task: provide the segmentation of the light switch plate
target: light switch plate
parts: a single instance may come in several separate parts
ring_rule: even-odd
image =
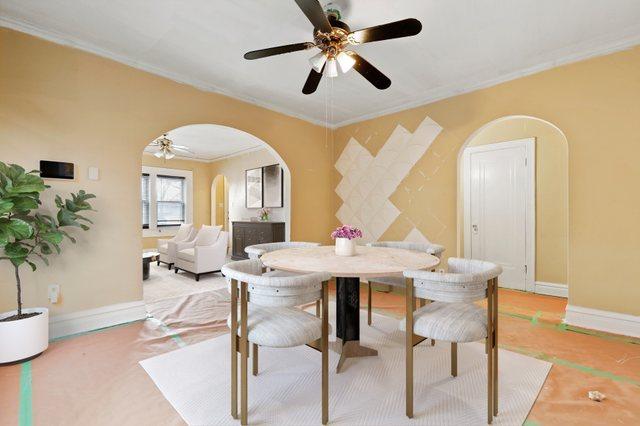
[[[57,303],[59,298],[60,290],[60,286],[57,284],[50,284],[48,287],[48,295],[49,301],[53,304]]]
[[[90,166],[89,168],[88,166],[88,179],[96,181],[99,180],[99,168],[94,166]]]

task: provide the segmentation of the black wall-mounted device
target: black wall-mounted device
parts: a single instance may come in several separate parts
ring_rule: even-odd
[[[40,176],[43,178],[50,178],[74,180],[74,163],[40,160],[40,164],[39,168],[40,172]]]

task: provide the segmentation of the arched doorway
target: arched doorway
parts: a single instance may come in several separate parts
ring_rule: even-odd
[[[184,150],[173,149],[173,155],[160,155],[158,146],[147,146],[142,152],[142,194],[140,206],[143,225],[142,234],[143,250],[159,252],[164,240],[172,238],[177,232],[181,223],[192,223],[195,229],[199,229],[204,225],[222,225],[222,231],[232,233],[231,222],[250,220],[258,216],[258,207],[247,206],[245,202],[245,170],[262,167],[280,165],[282,179],[282,207],[272,208],[272,220],[285,222],[285,239],[290,239],[291,211],[291,174],[288,166],[277,152],[265,142],[243,130],[212,124],[189,124],[157,135],[153,140],[165,134],[172,145],[185,146]],[[151,279],[155,272],[166,282],[175,278],[189,275],[182,269],[176,274],[167,275],[167,264],[151,266]],[[196,276],[206,282],[221,274],[213,272],[209,275]],[[166,297],[168,289],[173,293],[177,285],[164,285],[162,297]],[[197,285],[186,281],[187,291],[197,290]],[[233,235],[228,235],[229,249],[233,243]],[[144,292],[147,301],[147,290],[149,281],[145,281]],[[161,192],[168,188],[167,194]]]
[[[508,116],[487,123],[472,134],[460,149],[458,159],[458,222],[457,220],[459,254],[466,257],[478,257],[470,249],[472,240],[478,239],[478,226],[471,218],[473,209],[468,187],[465,193],[465,181],[470,186],[471,178],[470,163],[464,161],[471,151],[485,152],[512,147],[519,142],[531,141],[534,146],[534,168],[529,168],[527,173],[531,172],[534,191],[531,195],[531,208],[529,216],[531,226],[524,230],[527,250],[523,267],[527,281],[525,290],[566,297],[568,293],[567,265],[568,253],[569,188],[568,181],[568,143],[565,135],[558,127],[545,120],[528,116]],[[500,237],[505,237],[506,230],[502,228]],[[475,202],[476,209],[480,202]],[[490,242],[495,242],[495,235]]]
[[[211,187],[211,224],[214,225],[221,226],[224,231],[230,229],[229,218],[229,180],[225,175],[219,174],[214,177]]]

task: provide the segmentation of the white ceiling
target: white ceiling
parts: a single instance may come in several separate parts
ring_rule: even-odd
[[[355,49],[392,79],[392,87],[380,92],[353,71],[336,79],[324,79],[316,93],[306,97],[300,91],[310,69],[307,60],[314,52],[299,52],[248,62],[241,57],[246,51],[295,42],[311,41],[311,25],[292,0],[46,0],[0,0],[0,24],[112,58],[130,65],[208,90],[219,92],[315,122],[339,125],[422,104],[570,62],[640,44],[640,0],[343,0],[350,6],[345,20],[354,30],[409,17],[417,17],[424,26],[419,36],[362,45]],[[326,99],[332,106],[333,114],[327,114]]]
[[[210,124],[195,124],[177,128],[168,132],[167,136],[174,144],[187,146],[191,152],[191,155],[187,156],[181,154],[179,156],[204,161],[211,161],[246,153],[261,149],[266,149],[265,144],[258,138],[245,132],[229,127]],[[147,147],[144,152],[153,153],[157,152],[157,148],[151,147]]]

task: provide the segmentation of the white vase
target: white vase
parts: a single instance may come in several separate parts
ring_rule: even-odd
[[[31,308],[22,310],[23,313],[39,312],[41,314],[27,318],[14,321],[0,322],[0,364],[18,361],[33,357],[41,353],[46,350],[48,346],[49,328],[49,312],[47,308]],[[16,314],[16,311],[0,314],[0,318],[5,318]]]
[[[356,253],[356,245],[355,240],[351,240],[346,238],[335,238],[335,254],[339,256],[354,256]]]

